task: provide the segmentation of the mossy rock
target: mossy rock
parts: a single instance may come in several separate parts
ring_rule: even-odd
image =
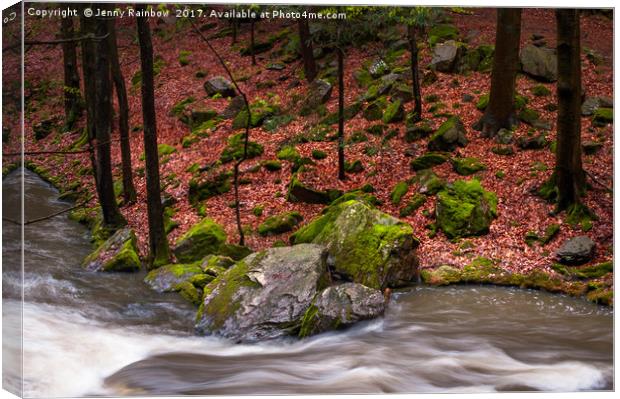
[[[545,85],[539,84],[538,84],[531,89],[533,95],[538,97],[542,97],[551,95],[551,90],[546,87]]]
[[[251,116],[250,121],[250,127],[259,127],[270,117],[277,115],[280,110],[278,106],[274,104],[271,104],[263,100],[258,100],[250,105]],[[246,128],[248,121],[247,110],[244,105],[236,115],[233,120],[232,128],[236,130]]]
[[[343,113],[344,122],[345,121],[349,120],[356,116],[361,110],[363,105],[362,102],[358,101],[344,108]],[[324,117],[320,123],[326,125],[331,125],[339,122],[339,112],[338,110]]]
[[[313,150],[312,151],[312,158],[314,158],[316,160],[321,160],[327,158],[327,153],[321,150],[315,149]]]
[[[540,114],[536,111],[530,108],[524,108],[519,112],[518,116],[519,120],[520,120],[530,125],[534,125],[540,118]]]
[[[465,129],[461,120],[457,117],[453,116],[446,120],[431,137],[428,144],[428,148],[432,151],[447,151],[449,152],[455,150],[458,146],[465,147],[468,142],[465,135]]]
[[[304,184],[298,179],[297,174],[293,174],[291,181],[288,186],[287,200],[290,202],[300,202],[316,204],[328,204],[333,200],[330,196],[328,192],[315,189]]]
[[[234,160],[238,160],[242,158],[244,154],[244,149],[245,133],[239,133],[229,137],[227,147],[222,152],[220,159],[223,164]],[[250,159],[262,155],[264,151],[264,147],[257,142],[249,141],[248,144],[247,155],[246,159]]]
[[[411,199],[404,207],[400,209],[399,216],[401,217],[405,217],[409,216],[419,208],[426,202],[426,198],[423,194],[416,193]]]
[[[303,219],[302,215],[296,211],[287,212],[267,218],[264,222],[259,225],[258,230],[259,234],[263,236],[280,234],[285,232],[292,231]]]
[[[158,292],[169,292],[176,291],[175,286],[181,283],[188,281],[195,276],[204,274],[200,267],[199,262],[188,264],[170,264],[162,266],[149,272],[145,277],[144,281],[149,287]]]
[[[225,171],[204,180],[191,179],[189,183],[188,196],[190,203],[194,203],[231,191],[231,178],[232,173],[228,171]]]
[[[304,244],[291,247],[271,248],[251,255],[237,263],[204,287],[204,296],[196,317],[195,329],[198,334],[213,334],[240,342],[250,342],[296,334],[300,327],[302,317],[310,306],[315,295],[326,287],[329,280],[326,262],[327,254],[324,248],[318,245]]]
[[[405,134],[405,141],[409,143],[419,140],[423,138],[427,137],[433,133],[433,130],[427,122],[422,121],[413,125],[408,125]]]
[[[418,263],[415,250],[419,243],[410,226],[362,201],[350,200],[329,206],[324,214],[301,228],[291,236],[291,243],[314,243],[326,246],[330,255],[335,272],[355,282],[377,289],[405,284],[414,278]]]
[[[464,158],[453,158],[452,163],[454,171],[461,175],[465,176],[473,174],[486,169],[486,166],[476,158],[472,157],[466,157]]]
[[[276,160],[267,160],[262,162],[262,165],[266,170],[271,171],[277,171],[282,169],[282,164],[280,161]]]
[[[174,251],[176,258],[183,263],[188,263],[200,260],[207,255],[220,253],[220,249],[226,241],[227,237],[226,233],[222,227],[213,220],[209,218],[205,218],[193,226],[184,234],[178,239]]]
[[[139,271],[141,264],[138,254],[136,237],[134,231],[128,228],[124,228],[117,231],[94,251],[83,260],[82,266],[89,271],[114,272],[132,272]]]
[[[274,44],[275,43],[271,41],[267,41],[265,42],[255,42],[253,47],[247,46],[240,50],[240,55],[243,56],[248,56],[252,55],[252,53],[256,55],[259,54],[263,53],[272,49]]]
[[[375,100],[369,104],[363,112],[363,116],[366,120],[370,121],[379,120],[383,118],[384,112],[388,106],[388,100],[384,97],[380,97]]]
[[[202,291],[190,282],[186,281],[175,285],[174,291],[178,292],[180,296],[195,306],[199,306],[201,302],[202,295]]]
[[[613,123],[613,108],[604,108],[602,107],[597,109],[594,113],[592,120],[593,125],[597,127],[603,127],[608,124]]]
[[[252,253],[251,249],[245,246],[235,244],[225,243],[220,246],[218,253],[222,256],[230,258],[236,261],[244,258]]]
[[[412,160],[410,164],[412,170],[417,171],[431,168],[438,165],[445,163],[449,158],[445,153],[437,152],[429,152],[421,156]]]
[[[382,121],[387,124],[388,123],[393,123],[398,122],[404,120],[405,114],[403,105],[401,100],[397,100],[392,102],[386,107],[384,112],[382,116]]]
[[[431,169],[424,169],[419,171],[418,171],[416,175],[413,180],[415,182],[418,184],[418,189],[419,193],[427,195],[427,196],[436,194],[446,186],[445,180],[436,175]]]
[[[430,46],[432,47],[439,43],[449,40],[457,40],[459,33],[458,29],[454,25],[448,24],[440,24],[432,27],[428,32],[428,41]]]
[[[291,145],[287,145],[283,147],[277,152],[276,157],[281,160],[285,160],[289,161],[294,162],[300,159],[301,157],[295,146]]]
[[[392,191],[390,197],[393,205],[398,205],[409,190],[409,186],[407,182],[400,182],[395,185],[395,186]]]
[[[211,276],[216,277],[225,272],[230,267],[235,264],[235,260],[230,257],[222,255],[209,255],[204,258],[200,261],[200,266],[204,273]],[[241,258],[236,260],[241,260]]]
[[[492,152],[498,155],[507,156],[513,155],[515,153],[514,149],[512,145],[499,145],[491,148]]]
[[[484,190],[478,180],[473,179],[469,181],[460,180],[448,185],[438,193],[438,199],[436,209],[436,222],[438,227],[445,233],[448,238],[454,238],[485,234],[489,231],[490,224],[497,214],[497,197],[494,193]]]
[[[356,160],[352,162],[345,162],[345,171],[348,173],[360,173],[364,171],[364,167],[361,161],[362,160]]]

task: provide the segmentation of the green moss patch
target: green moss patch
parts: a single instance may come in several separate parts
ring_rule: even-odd
[[[453,158],[452,163],[454,171],[461,175],[465,176],[470,175],[475,173],[486,169],[486,166],[476,158],[470,157],[463,158]]]
[[[174,251],[175,256],[180,262],[187,263],[193,262],[201,259],[207,255],[220,253],[220,249],[226,241],[227,236],[223,228],[213,220],[209,218],[205,218],[193,226],[184,234],[178,239]]]
[[[227,147],[222,152],[220,159],[222,163],[226,163],[243,158],[244,153],[245,133],[240,133],[229,137]],[[262,155],[264,151],[264,147],[260,144],[252,141],[248,141],[247,155],[246,159],[250,159]]]
[[[290,231],[292,231],[303,219],[302,215],[296,211],[287,212],[267,218],[264,222],[259,225],[258,230],[259,234],[265,236],[270,235],[274,235]]]
[[[410,164],[412,170],[417,171],[431,168],[438,165],[442,164],[450,158],[444,153],[438,152],[429,152],[421,156],[412,160]]]

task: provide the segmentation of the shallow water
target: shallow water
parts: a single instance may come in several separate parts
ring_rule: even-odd
[[[385,317],[343,331],[324,334],[301,341],[290,339],[251,345],[238,345],[213,337],[194,337],[192,321],[195,309],[175,294],[159,295],[148,289],[142,282],[143,274],[96,274],[80,270],[80,261],[91,250],[86,228],[61,216],[25,227],[25,245],[23,325],[25,396],[73,396],[96,395],[348,393],[419,392],[569,391],[613,389],[613,311],[581,300],[537,291],[475,286],[437,288],[415,287],[394,293]],[[26,220],[49,214],[72,205],[55,199],[58,192],[30,172],[26,172]],[[20,324],[19,275],[12,267],[3,271],[4,323]],[[13,173],[3,180],[4,198],[3,207],[6,217],[19,202],[19,172]],[[19,250],[19,227],[3,223],[3,258]],[[18,344],[5,348],[8,361],[17,359]],[[17,375],[4,375],[4,381],[17,381]]]

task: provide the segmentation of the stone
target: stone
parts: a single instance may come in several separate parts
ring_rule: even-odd
[[[403,105],[402,101],[398,99],[389,103],[384,112],[382,116],[382,121],[387,124],[397,122],[404,120],[405,114]]]
[[[198,223],[194,225],[184,234],[178,239],[174,249],[174,253],[178,261],[184,263],[189,263],[200,260],[206,256],[212,254],[218,254],[222,245],[226,243],[227,236],[223,227],[210,218],[205,218]]]
[[[479,171],[486,170],[486,166],[476,158],[472,157],[466,157],[462,158],[453,158],[452,163],[454,171],[460,175],[466,176],[471,175]]]
[[[495,141],[500,144],[511,144],[513,141],[513,133],[512,131],[508,129],[502,128],[497,133],[495,137]]]
[[[118,230],[92,253],[83,260],[82,266],[87,270],[101,272],[135,272],[140,270],[141,264],[138,254],[136,237],[134,231],[129,228],[123,228]]]
[[[613,108],[608,108],[600,107],[595,111],[593,116],[592,121],[593,126],[598,127],[603,127],[609,124],[613,123]]]
[[[333,90],[333,86],[325,80],[321,79],[315,79],[310,85],[308,89],[308,94],[305,100],[304,104],[304,108],[309,108],[307,109],[313,110],[320,105],[326,103],[330,98]]]
[[[326,288],[328,280],[327,253],[323,246],[311,244],[303,244],[290,247],[271,248],[251,255],[236,264],[205,286],[203,299],[197,315],[195,329],[200,334],[212,334],[240,342],[252,342],[296,334],[301,325],[301,319],[311,304],[316,294]]]
[[[435,166],[442,164],[450,158],[444,153],[438,152],[429,152],[412,160],[410,164],[412,170],[417,171],[425,169],[429,169]]]
[[[225,119],[232,119],[244,109],[245,109],[245,101],[242,96],[236,96],[231,99],[228,105],[221,114],[221,117]]]
[[[405,141],[410,143],[429,136],[434,131],[426,121],[422,121],[412,125],[407,125],[405,133]]]
[[[594,256],[596,244],[593,240],[586,236],[578,236],[565,241],[556,252],[558,258],[561,264],[578,265],[586,263],[591,260]]]
[[[36,140],[40,140],[48,136],[52,131],[56,122],[54,118],[50,118],[41,121],[33,125],[33,130],[34,136]]]
[[[522,71],[536,79],[548,82],[557,82],[558,74],[556,50],[544,47],[537,47],[533,45],[526,45],[521,51],[520,56],[520,60]]]
[[[418,192],[425,195],[429,196],[435,194],[441,190],[446,186],[446,182],[435,174],[432,170],[428,169],[423,169],[418,172],[414,178],[414,180],[418,185]]]
[[[530,149],[541,149],[545,148],[548,144],[547,140],[545,135],[541,133],[541,134],[531,137],[526,137],[522,136],[517,139],[517,143],[518,147],[525,150]]]
[[[433,151],[454,151],[458,146],[463,147],[467,145],[468,141],[465,135],[466,131],[462,122],[458,117],[453,116],[443,123],[435,133],[431,137],[428,144],[428,148]]]
[[[286,232],[291,231],[303,220],[303,216],[298,211],[294,211],[290,212],[287,212],[269,217],[262,223],[258,227],[258,233],[263,236],[271,235],[275,235]]]
[[[286,68],[285,65],[284,65],[280,63],[270,63],[266,68],[267,70],[280,71],[285,69]]]
[[[435,213],[437,226],[450,239],[484,234],[488,233],[492,221],[497,215],[497,197],[494,193],[484,190],[478,180],[473,179],[468,181],[458,180],[448,185],[438,193]]]
[[[454,72],[458,62],[465,52],[465,47],[461,44],[457,43],[453,39],[438,45],[433,50],[433,56],[430,65],[431,68],[437,71],[448,73]]]
[[[360,321],[377,318],[385,312],[385,299],[380,290],[369,288],[361,284],[351,283],[346,283],[335,286],[329,287],[319,294],[304,315],[299,335],[301,338],[327,331],[348,327]]]
[[[236,97],[236,91],[234,85],[230,81],[225,78],[221,76],[217,76],[212,78],[205,82],[204,87],[206,91],[209,96],[213,96],[217,94],[221,95],[223,97]]]
[[[409,283],[416,275],[418,264],[416,252],[419,242],[413,234],[413,230],[411,226],[389,215],[378,210],[368,203],[352,199],[347,201],[337,201],[325,210],[324,214],[298,230],[291,237],[291,243],[310,243],[324,245],[328,249],[330,266],[334,272],[344,280],[359,283],[371,288],[380,289],[390,286],[399,286]]]
[[[599,97],[590,97],[586,98],[582,104],[581,111],[582,116],[590,116],[594,114],[600,107],[609,108],[613,108],[613,99],[606,97],[601,96]]]
[[[202,275],[203,271],[198,263],[192,264],[170,264],[162,266],[149,272],[143,281],[152,289],[160,293],[177,291],[176,287],[177,285],[187,281],[198,275]]]
[[[591,155],[595,154],[603,147],[603,143],[587,140],[582,142],[582,148],[583,152],[587,155]]]
[[[388,103],[385,97],[379,97],[374,101],[369,104],[363,111],[363,116],[366,120],[371,121],[382,119],[384,112],[388,105]]]
[[[385,61],[381,59],[375,59],[371,64],[368,69],[369,72],[373,79],[374,78],[378,78],[390,72],[389,67]]]
[[[245,153],[246,159],[250,159],[261,155],[264,151],[263,145],[253,141],[248,141],[247,154],[245,150],[245,133],[242,132],[231,136],[228,139],[228,144],[221,153],[220,159],[222,163],[227,163],[232,161],[241,159]]]
[[[315,204],[328,204],[332,200],[328,192],[317,190],[300,182],[296,174],[292,176],[288,188],[287,200],[290,202],[299,202]]]
[[[449,24],[438,24],[431,27],[428,32],[428,40],[431,47],[436,45],[438,43],[446,41],[453,41],[458,39],[459,32],[457,28],[453,25]]]

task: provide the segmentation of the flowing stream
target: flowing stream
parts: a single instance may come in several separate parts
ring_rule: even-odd
[[[20,306],[20,275],[18,265],[21,227],[3,221],[3,301],[4,334],[17,330],[23,319],[24,396],[41,397],[109,395],[258,394],[424,392],[565,391],[613,389],[613,311],[578,299],[532,291],[494,287],[468,286],[440,288],[415,287],[395,292],[384,318],[360,324],[349,330],[323,334],[301,341],[290,339],[251,345],[237,345],[217,338],[193,336],[194,308],[175,294],[159,295],[142,284],[143,274],[96,274],[81,270],[80,262],[91,250],[87,229],[62,215],[25,227],[24,304]],[[72,205],[57,199],[57,191],[32,173],[17,170],[3,180],[3,215],[18,220],[21,177],[25,179],[25,220],[33,220]],[[4,384],[18,386],[19,341],[5,336]]]

